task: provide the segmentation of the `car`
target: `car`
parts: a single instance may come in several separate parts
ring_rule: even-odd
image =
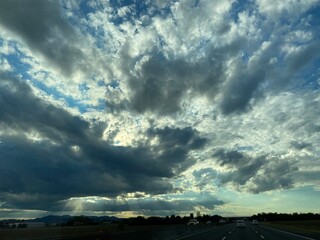
[[[252,220],[252,225],[258,225],[258,221],[256,220]]]
[[[200,222],[196,219],[191,219],[188,223],[188,225],[198,225],[199,223]]]
[[[236,222],[237,227],[241,228],[245,228],[246,226],[244,220],[237,220],[237,224]]]
[[[207,225],[211,225],[213,223],[211,221],[207,221],[206,223]]]
[[[226,223],[226,220],[222,219],[220,219],[218,223],[221,224]]]

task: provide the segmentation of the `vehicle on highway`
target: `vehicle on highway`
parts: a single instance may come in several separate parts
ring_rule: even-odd
[[[239,227],[245,228],[246,226],[244,220],[237,220],[237,224],[236,222],[237,227],[238,227],[241,228]]]
[[[188,223],[188,225],[198,225],[199,223],[200,222],[196,219],[191,219]]]
[[[252,225],[258,225],[258,221],[256,220],[252,220]]]

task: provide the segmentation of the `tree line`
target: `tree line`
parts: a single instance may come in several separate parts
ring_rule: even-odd
[[[219,215],[208,215],[204,214],[202,215],[198,214],[195,217],[192,212],[189,216],[185,216],[173,215],[164,217],[154,216],[147,217],[141,216],[129,218],[121,219],[116,219],[107,221],[102,219],[89,217],[85,216],[74,216],[64,223],[59,224],[60,226],[93,225],[97,225],[107,223],[109,224],[116,223],[121,227],[125,225],[165,225],[180,224],[184,224],[188,223],[191,219],[195,218],[201,223],[206,223],[210,221],[212,224],[225,223],[231,222],[238,218],[235,217],[225,218]],[[248,220],[252,220],[255,219],[261,222],[266,221],[294,221],[298,220],[302,221],[307,220],[320,220],[320,213],[276,213],[278,212],[271,213],[267,213],[263,212],[258,214],[252,215],[251,217],[247,217]],[[27,227],[25,220],[12,220],[4,220],[0,221],[0,228],[7,228],[11,226],[8,224],[14,222],[19,224],[13,227],[21,228]]]
[[[278,212],[270,213],[265,213],[263,212],[252,216],[251,219],[255,219],[259,221],[295,221],[302,220],[300,221],[307,220],[320,220],[320,214],[318,213],[296,213],[298,212],[292,213],[276,213]]]
[[[190,216],[184,216],[182,217],[178,215],[178,216],[173,215],[164,217],[153,216],[149,217],[140,216],[132,218],[124,219],[123,220],[124,223],[131,225],[154,225],[179,224],[183,224],[188,223],[190,219],[196,218],[199,222],[207,222],[209,221],[213,223],[218,223],[221,218],[222,220],[222,217],[218,215],[214,215],[212,216],[208,215],[204,215],[195,217],[191,213]]]

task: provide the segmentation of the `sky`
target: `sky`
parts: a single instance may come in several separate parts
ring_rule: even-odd
[[[320,204],[320,0],[275,0],[272,4],[267,0],[109,0],[70,1],[0,0],[0,218],[31,218],[49,215],[110,215],[119,217],[180,215],[185,216],[198,211],[202,214],[218,214],[224,216],[248,216],[263,212],[319,212]]]

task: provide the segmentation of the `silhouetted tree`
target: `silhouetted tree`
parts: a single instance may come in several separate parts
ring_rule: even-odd
[[[286,221],[305,220],[320,220],[320,216],[319,213],[298,213],[296,212],[291,214],[285,213],[276,213],[278,212],[270,213],[263,213],[265,212],[255,215],[251,216],[250,220],[251,219],[256,219],[259,221]]]

